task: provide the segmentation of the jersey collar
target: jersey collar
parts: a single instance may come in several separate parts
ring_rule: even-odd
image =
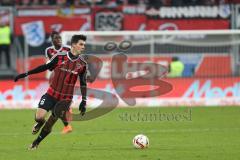
[[[79,59],[81,57],[79,56],[74,56],[71,52],[67,52],[67,56],[71,61],[75,61]]]
[[[63,46],[62,44],[61,47],[57,50],[53,44],[53,49],[58,52],[62,50]]]
[[[67,52],[67,56],[69,59],[70,60],[74,62],[75,61],[79,59],[85,63],[86,65],[87,63],[83,57],[81,56],[83,55],[74,56],[71,52]]]

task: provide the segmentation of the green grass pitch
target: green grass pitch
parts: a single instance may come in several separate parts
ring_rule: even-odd
[[[240,107],[210,107],[206,108],[202,107],[189,108],[179,107],[177,108],[124,108],[116,109],[109,113],[103,116],[90,121],[82,122],[71,122],[74,129],[72,133],[65,135],[61,135],[60,132],[63,126],[60,120],[55,126],[51,135],[46,138],[40,145],[38,149],[33,151],[28,151],[27,148],[32,141],[36,136],[31,135],[31,129],[35,121],[33,121],[35,110],[0,110],[0,160],[65,160],[123,160],[195,160],[240,160]],[[141,133],[147,135],[150,141],[150,148],[141,150],[132,147],[132,138],[136,135]]]

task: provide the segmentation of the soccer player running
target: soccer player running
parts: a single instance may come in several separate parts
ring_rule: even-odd
[[[41,129],[40,135],[36,138],[30,146],[29,149],[36,149],[40,143],[51,131],[53,126],[58,119],[53,111],[55,106],[57,107],[58,102],[64,101],[69,101],[70,104],[73,97],[74,89],[78,76],[80,80],[80,88],[82,96],[82,100],[79,106],[79,110],[81,113],[81,115],[84,115],[86,111],[86,103],[87,99],[86,97],[87,93],[86,72],[87,65],[83,58],[82,58],[81,54],[85,47],[86,36],[82,35],[74,35],[71,40],[71,51],[69,52],[58,53],[54,55],[51,59],[49,63],[39,66],[34,69],[29,71],[26,73],[22,73],[15,77],[15,81],[18,81],[18,79],[26,77],[29,75],[39,73],[48,70],[52,70],[53,72],[52,80],[46,94],[41,97],[36,114],[35,120],[37,123],[34,127],[37,133]],[[45,116],[50,109],[52,111],[52,115],[51,115],[45,124]]]
[[[55,54],[63,52],[68,52],[70,51],[70,47],[66,46],[65,47],[62,43],[62,39],[59,33],[60,32],[53,31],[51,34],[51,36],[52,46],[48,47],[45,51],[45,55],[48,60],[50,60]],[[62,121],[64,125],[64,129],[63,127],[62,132],[64,134],[70,133],[73,130],[71,125],[66,121]],[[33,130],[32,134],[36,134],[37,133]]]

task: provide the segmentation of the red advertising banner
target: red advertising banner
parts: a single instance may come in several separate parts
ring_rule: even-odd
[[[30,7],[17,8],[17,17],[14,18],[15,26],[15,33],[18,35],[22,35],[21,29],[22,25],[30,22],[43,21],[45,28],[45,32],[50,33],[53,29],[60,31],[64,30],[66,31],[89,30],[98,30],[102,31],[105,30],[109,31],[128,30],[162,30],[166,29],[183,30],[212,29],[230,29],[231,9],[230,5],[212,6],[204,6],[172,7],[161,7],[158,9],[148,9],[143,6],[132,6],[124,5],[121,6],[110,8],[96,6],[92,7],[72,7],[67,7],[61,10],[59,7],[30,8]]]
[[[147,23],[146,24],[146,30],[203,30],[214,29],[212,30],[221,29],[229,29],[230,27],[230,21],[225,19],[190,19],[172,20],[162,20],[148,19]]]
[[[213,98],[236,97],[240,97],[240,77],[234,77],[232,78],[203,78],[199,79],[193,78],[172,78],[164,79],[162,80],[168,82],[173,85],[173,90],[166,94],[160,97],[165,98]],[[49,85],[48,81],[30,80],[27,88],[24,81],[20,81],[16,83],[12,81],[7,80],[5,81],[1,81],[0,93],[0,97],[1,101],[8,100],[18,100],[35,99],[41,97],[41,94],[45,93]],[[113,88],[111,80],[97,80],[96,82],[87,84],[89,88],[100,89],[112,92],[111,91],[115,89]],[[140,90],[149,90],[149,86],[144,87],[143,85]]]
[[[123,28],[125,30],[145,30],[146,28],[147,21],[147,17],[144,15],[138,14],[134,15],[130,15],[126,14],[124,15]]]
[[[159,97],[128,97],[137,99],[137,105],[144,105],[151,106],[156,105],[160,106],[162,105],[166,106],[175,104],[180,105],[240,105],[240,77],[235,77],[233,78],[207,78],[197,79],[193,78],[183,79],[162,79],[168,82],[173,86],[173,90],[166,94]],[[27,102],[32,102],[27,106],[32,107],[36,107],[38,102],[40,98],[46,91],[48,87],[48,81],[29,81],[28,86],[24,81],[20,81],[16,83],[12,81],[1,81],[0,92],[0,108],[19,108],[17,105],[23,104]],[[114,94],[117,94],[115,89],[112,84],[111,80],[98,80],[93,83],[88,85],[89,88],[100,90]],[[93,91],[89,91],[89,105],[96,101],[95,97],[101,97],[103,100],[110,97],[106,97],[103,95],[95,95],[99,93]],[[149,86],[142,86],[140,91],[146,91],[151,90]],[[124,105],[124,103],[120,103],[119,106]],[[78,97],[75,97],[74,100],[78,100]]]
[[[154,19],[148,18],[144,15],[124,15],[124,30],[199,30],[218,29],[229,29],[230,27],[230,21],[227,19],[161,19],[163,20],[158,19]]]
[[[98,10],[100,11],[95,13],[95,16],[85,15],[69,17],[64,17],[54,16],[48,17],[44,16],[32,17],[15,17],[15,28],[14,28],[16,35],[23,35],[22,25],[39,21],[43,22],[44,28],[46,33],[51,33],[52,30],[65,31],[91,30],[190,30],[225,29],[230,29],[230,21],[227,19],[169,19],[159,20],[153,19],[149,19],[144,15],[124,15],[117,11],[113,12]]]
[[[88,15],[82,15],[80,16],[67,17],[51,16],[50,17],[44,16],[25,17],[15,17],[14,22],[15,20],[15,26],[14,31],[15,29],[15,34],[19,36],[19,35],[23,35],[23,31],[22,28],[23,24],[25,24],[39,21],[43,22],[45,33],[50,33],[53,31],[51,30],[64,31],[69,31],[86,30],[90,30],[90,21],[90,16]]]
[[[166,94],[159,97],[166,98],[190,98],[194,99],[203,98],[220,98],[233,97],[240,98],[240,77],[236,77],[232,78],[203,78],[199,79],[195,78],[166,78],[162,80],[165,81],[169,83],[173,86],[173,90]],[[109,81],[105,80],[100,80],[102,81],[97,81],[89,85],[90,88],[94,88],[108,90],[110,91],[114,89]],[[138,90],[150,90],[151,86],[143,86]]]
[[[15,17],[15,24],[14,28],[15,34],[19,39],[19,40],[23,42],[20,44],[24,44],[24,42],[23,41],[26,41],[29,47],[28,49],[28,53],[30,57],[32,56],[43,55],[45,51],[45,48],[49,47],[51,44],[50,34],[53,30],[56,31],[60,32],[64,30],[65,31],[81,31],[90,30],[91,24],[90,25],[91,17],[88,15],[80,15],[78,16],[68,17],[52,16],[46,17],[48,16],[38,16],[28,17],[30,16]],[[23,49],[26,46],[22,45]]]
[[[240,95],[240,78],[238,77],[236,78],[204,78],[196,79],[198,78],[191,79],[193,78],[189,78],[183,79],[185,78],[175,79],[166,79],[166,81],[170,83],[174,86],[172,91],[165,95],[162,96],[165,97],[172,97],[191,98],[195,99],[200,98],[216,98],[235,97],[239,97]]]

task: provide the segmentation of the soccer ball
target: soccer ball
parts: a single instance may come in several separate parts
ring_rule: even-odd
[[[149,141],[148,137],[142,134],[138,134],[140,135],[136,135],[133,139],[133,146],[138,149],[143,149],[148,147],[149,145]]]

